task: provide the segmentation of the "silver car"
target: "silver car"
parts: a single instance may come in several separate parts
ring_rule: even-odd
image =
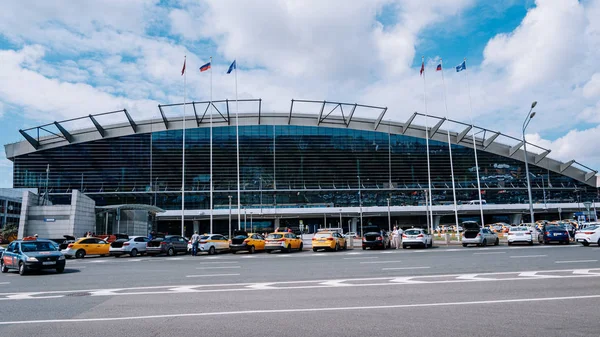
[[[133,257],[137,256],[139,254],[145,254],[146,252],[147,244],[150,240],[146,237],[140,236],[135,236],[128,239],[119,239],[111,243],[109,251],[111,256],[119,257],[119,256],[127,254]]]
[[[476,222],[472,222],[463,222],[464,231],[462,235],[462,243],[463,247],[467,247],[467,245],[471,244],[475,244],[476,246],[497,245],[499,244],[499,240],[498,236],[487,228],[483,228]]]

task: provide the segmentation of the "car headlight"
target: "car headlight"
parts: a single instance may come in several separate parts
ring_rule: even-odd
[[[38,259],[34,257],[28,257],[27,260],[29,262],[38,262]]]
[[[65,256],[64,255],[60,255],[62,256],[59,256],[58,260],[65,260]]]

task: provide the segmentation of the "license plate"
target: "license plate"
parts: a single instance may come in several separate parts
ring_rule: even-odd
[[[413,239],[417,237],[415,236],[409,236],[409,238]]]
[[[54,261],[45,261],[41,263],[44,265],[53,265],[57,263]]]
[[[554,236],[560,236],[562,235],[558,233],[554,233]]]
[[[519,236],[523,236],[523,233],[518,233],[515,235]]]

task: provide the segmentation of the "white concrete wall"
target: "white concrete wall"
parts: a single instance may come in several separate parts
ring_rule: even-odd
[[[24,236],[31,236],[38,234],[40,238],[58,239],[63,237],[63,235],[71,233],[71,220],[70,216],[71,210],[71,205],[54,205],[52,206],[30,206],[27,216],[27,224],[24,232]]]
[[[88,231],[95,232],[96,225],[95,210],[95,201],[77,190],[72,191],[70,216],[71,226],[70,233],[77,237],[83,236],[84,233]]]

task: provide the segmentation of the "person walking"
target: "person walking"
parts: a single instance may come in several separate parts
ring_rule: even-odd
[[[400,241],[401,231],[398,227],[394,227],[393,237],[395,249],[399,249],[400,247]]]
[[[396,248],[396,244],[397,228],[398,227],[394,226],[392,231],[391,234],[391,246],[392,248]]]
[[[197,256],[197,254],[200,238],[198,231],[195,231],[191,238],[192,244],[192,256]]]

